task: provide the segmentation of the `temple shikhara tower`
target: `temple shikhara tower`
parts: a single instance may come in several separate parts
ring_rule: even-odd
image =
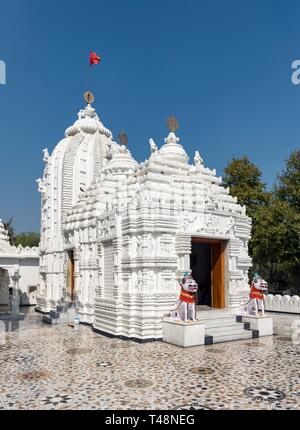
[[[160,146],[150,139],[149,156],[143,163],[136,162],[130,152],[126,134],[121,132],[117,144],[113,139],[112,134],[102,123],[89,102],[78,114],[78,120],[66,130],[64,138],[57,145],[51,155],[44,149],[45,168],[43,178],[37,181],[41,195],[40,279],[37,299],[39,311],[50,314],[45,318],[52,323],[63,321],[63,314],[72,312],[80,317],[81,322],[89,323],[97,331],[117,336],[141,340],[158,339],[162,337],[162,318],[170,313],[178,298],[179,284],[185,272],[191,270],[199,286],[198,304],[222,309],[237,307],[243,297],[248,295],[248,269],[252,263],[248,253],[248,241],[250,237],[251,221],[244,210],[222,185],[222,181],[213,170],[205,167],[198,150],[191,163],[177,134],[177,120],[172,117],[168,119],[169,134]]]

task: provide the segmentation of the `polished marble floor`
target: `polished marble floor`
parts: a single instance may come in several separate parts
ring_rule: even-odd
[[[300,316],[273,314],[276,335],[271,337],[183,349],[159,342],[141,344],[108,338],[94,333],[90,327],[82,325],[75,328],[62,325],[50,327],[41,323],[41,316],[30,309],[25,309],[26,317],[23,321],[0,321],[0,409],[207,409],[300,409],[300,343]]]

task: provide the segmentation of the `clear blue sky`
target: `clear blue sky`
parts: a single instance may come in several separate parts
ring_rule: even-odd
[[[40,203],[35,180],[42,175],[43,164],[41,151],[45,146],[52,150],[68,126],[75,121],[77,111],[84,106],[82,95],[87,86],[88,54],[91,48],[103,58],[101,64],[92,68],[93,91],[96,97],[95,107],[102,121],[116,136],[121,129],[125,129],[129,137],[129,146],[136,159],[143,161],[149,154],[148,138],[153,137],[159,146],[168,132],[164,123],[170,114],[176,115],[180,123],[179,136],[191,158],[197,148],[207,165],[222,175],[224,166],[232,157],[246,154],[262,169],[264,182],[271,186],[290,152],[299,147],[300,125],[300,87],[291,84],[291,62],[300,58],[300,0],[292,0],[110,0],[68,1],[0,0],[0,59],[7,63],[7,85],[0,85],[0,182],[1,186],[0,217],[6,219],[13,215],[16,231],[39,231]]]

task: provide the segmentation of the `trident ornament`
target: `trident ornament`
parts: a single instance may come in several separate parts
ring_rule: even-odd
[[[175,116],[172,116],[168,117],[167,121],[167,125],[170,131],[174,133],[178,130],[179,126],[179,124]]]
[[[128,141],[128,137],[124,131],[121,131],[118,136],[119,141],[121,145],[127,145]]]

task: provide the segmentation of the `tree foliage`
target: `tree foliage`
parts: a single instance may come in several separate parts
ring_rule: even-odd
[[[300,214],[293,210],[288,203],[281,201],[274,197],[270,202],[268,206],[260,206],[257,213],[257,220],[255,232],[252,238],[251,243],[252,255],[255,269],[261,272],[263,276],[267,277],[274,290],[284,290],[288,287],[293,287],[295,276],[300,275],[299,269],[300,265]]]
[[[28,246],[31,247],[35,246],[35,247],[39,246],[40,237],[39,233],[31,232],[25,232],[18,234],[15,233],[15,230],[13,224],[13,217],[11,217],[9,221],[5,222],[4,220],[3,223],[5,230],[7,230],[10,243],[12,245],[18,246],[21,245],[24,247]]]
[[[15,246],[21,245],[24,247],[28,246],[31,247],[35,247],[39,246],[40,236],[38,233],[33,232],[29,232],[25,233],[25,232],[16,236],[14,244],[17,245]]]
[[[252,219],[252,235],[249,245],[250,254],[253,259],[253,271],[259,271],[267,280],[274,291],[281,291],[289,289],[299,294],[300,290],[300,151],[294,151],[286,161],[286,167],[278,177],[276,184],[271,192],[267,192],[264,184],[261,179],[261,171],[246,157],[233,159],[224,169],[225,175],[223,183],[230,187],[231,195],[236,196],[239,204],[246,205],[247,213]]]
[[[277,183],[274,188],[274,192],[276,196],[279,200],[287,202],[289,205],[297,211],[300,212],[300,150],[295,150],[297,151],[292,152],[290,156],[286,161],[286,167],[283,171],[278,177]]]
[[[252,163],[247,156],[240,158],[233,158],[231,162],[225,167],[224,171],[225,175],[223,181],[225,186],[230,188],[230,192],[232,196],[236,197],[240,205],[245,205],[247,210],[247,214],[252,217],[254,214],[258,205],[264,204],[268,201],[269,195],[266,191],[265,185],[261,179],[262,174],[259,168]]]

